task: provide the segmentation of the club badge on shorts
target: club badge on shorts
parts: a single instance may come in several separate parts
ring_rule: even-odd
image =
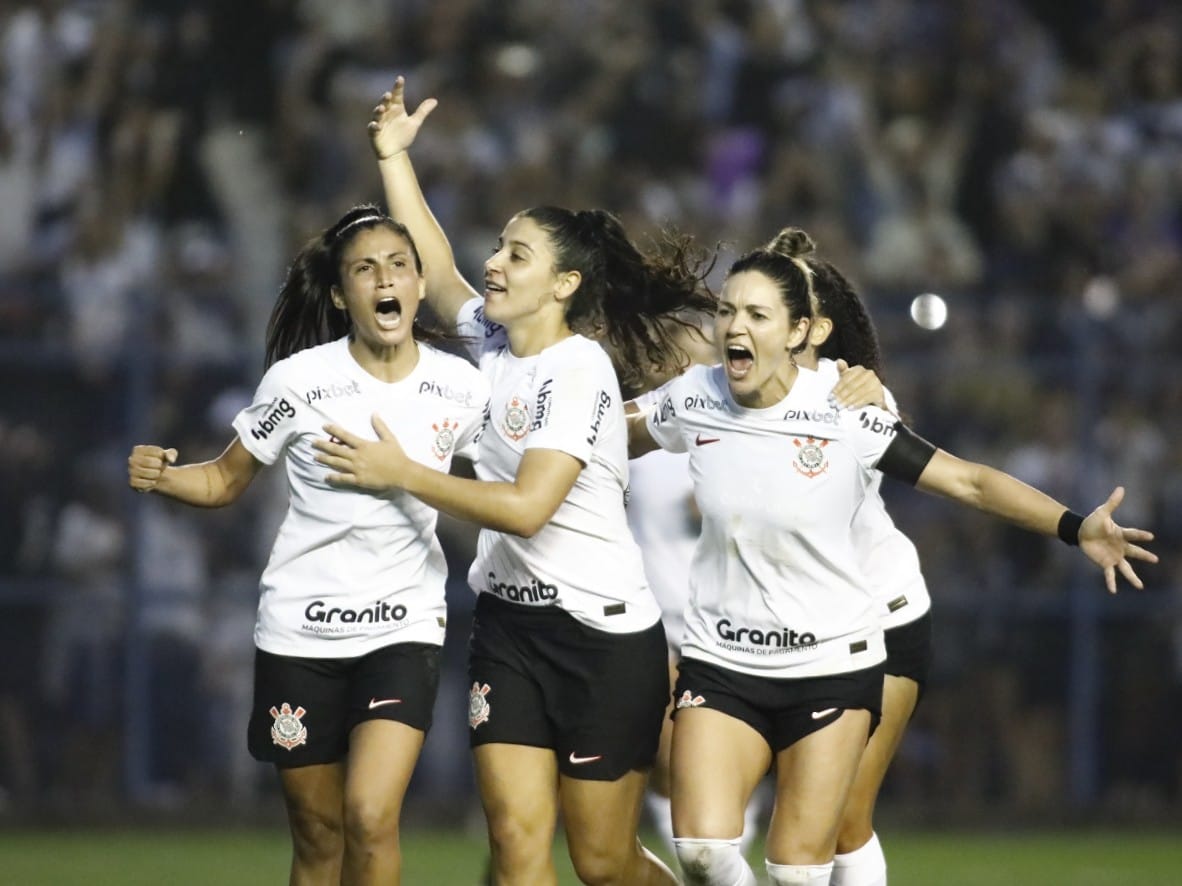
[[[705,703],[705,698],[700,695],[693,695],[690,690],[685,690],[676,703],[676,709],[682,709],[696,707]]]
[[[446,419],[440,424],[433,424],[432,427],[436,434],[432,447],[432,452],[438,460],[443,461],[451,454],[455,441],[455,431],[458,427],[458,422],[453,423]]]
[[[305,744],[307,739],[307,728],[302,724],[301,719],[307,711],[300,705],[293,711],[289,703],[285,702],[278,709],[273,706],[269,709],[274,721],[271,732],[273,743],[290,751],[296,747]]]
[[[799,474],[811,479],[825,472],[828,467],[828,460],[824,449],[830,441],[826,440],[817,441],[814,437],[808,437],[804,443],[794,437],[793,442],[798,450],[793,466]]]
[[[470,728],[475,729],[481,724],[489,720],[491,707],[486,697],[490,690],[490,685],[474,682],[470,691],[469,702],[469,722]]]

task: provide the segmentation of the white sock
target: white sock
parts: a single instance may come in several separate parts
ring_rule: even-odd
[[[861,847],[848,853],[836,854],[830,886],[887,886],[887,867],[885,857],[877,835],[872,833],[871,838]]]
[[[766,867],[772,886],[827,886],[830,882],[830,876],[834,866],[832,861],[822,865],[782,865],[766,861]]]
[[[652,824],[663,844],[673,856],[676,853],[672,823],[670,799],[650,791],[646,793],[646,804]]]
[[[715,839],[675,838],[677,856],[682,869],[685,882],[689,886],[756,886],[757,882],[754,873],[744,859],[739,847],[739,839],[725,840]]]

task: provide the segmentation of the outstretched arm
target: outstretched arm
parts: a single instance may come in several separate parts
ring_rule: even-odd
[[[217,458],[207,462],[176,466],[177,449],[166,449],[153,445],[135,445],[128,460],[129,486],[140,492],[156,492],[194,506],[214,508],[228,505],[237,500],[263,466],[243,445],[237,436]]]
[[[375,414],[372,424],[379,438],[376,442],[362,439],[335,425],[324,428],[332,439],[313,441],[317,461],[335,470],[326,478],[330,484],[382,491],[400,488],[440,511],[486,528],[529,538],[549,522],[574,485],[583,465],[577,458],[558,450],[528,449],[522,458],[513,482],[482,481],[449,475],[409,458],[385,423]]]
[[[1107,588],[1113,594],[1117,590],[1115,574],[1117,569],[1136,588],[1144,587],[1129,561],[1134,559],[1156,564],[1158,557],[1136,543],[1151,541],[1154,534],[1144,530],[1121,527],[1111,517],[1123,499],[1125,490],[1118,486],[1107,500],[1084,518],[1074,515],[1063,505],[1044,493],[1003,472],[984,465],[962,460],[938,448],[918,478],[917,488],[948,497],[1026,529],[1048,536],[1058,536],[1070,544],[1078,544],[1084,554],[1103,570]]]
[[[385,93],[376,107],[368,127],[372,146],[378,161],[386,202],[391,216],[406,226],[413,238],[423,262],[426,279],[426,298],[430,306],[447,327],[454,329],[461,305],[478,294],[460,275],[447,237],[431,211],[421,190],[408,153],[422,124],[438,104],[434,98],[425,99],[413,114],[408,113],[404,99],[404,78],[399,76],[390,92]]]

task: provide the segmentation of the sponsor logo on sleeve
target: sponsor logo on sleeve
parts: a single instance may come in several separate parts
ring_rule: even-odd
[[[668,421],[676,415],[676,411],[671,397],[667,396],[662,400],[653,423],[660,425]]]
[[[890,419],[884,420],[878,413],[872,414],[864,410],[859,416],[859,422],[863,428],[872,432],[886,436],[894,436],[896,432],[896,421]]]
[[[295,409],[286,398],[278,398],[270,406],[262,419],[257,422],[251,431],[252,436],[259,441],[265,440],[283,423],[287,420],[295,417],[296,413]]]
[[[603,419],[612,403],[611,395],[607,392],[601,390],[598,394],[592,415],[592,419],[586,441],[590,445],[594,445],[598,437]]]
[[[534,431],[538,430],[547,424],[553,396],[552,392],[553,378],[548,378],[541,383],[538,390],[533,422],[529,428]]]

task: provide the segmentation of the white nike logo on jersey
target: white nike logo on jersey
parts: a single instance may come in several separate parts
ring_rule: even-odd
[[[602,755],[587,756],[583,757],[578,756],[572,751],[569,756],[569,763],[577,765],[593,762],[602,759]]]
[[[820,711],[815,711],[811,713],[812,719],[817,720],[821,719],[829,715],[838,710],[836,707],[831,707]]]
[[[367,707],[371,710],[388,705],[397,704],[401,703],[402,700],[397,698],[381,699],[371,698]]]

